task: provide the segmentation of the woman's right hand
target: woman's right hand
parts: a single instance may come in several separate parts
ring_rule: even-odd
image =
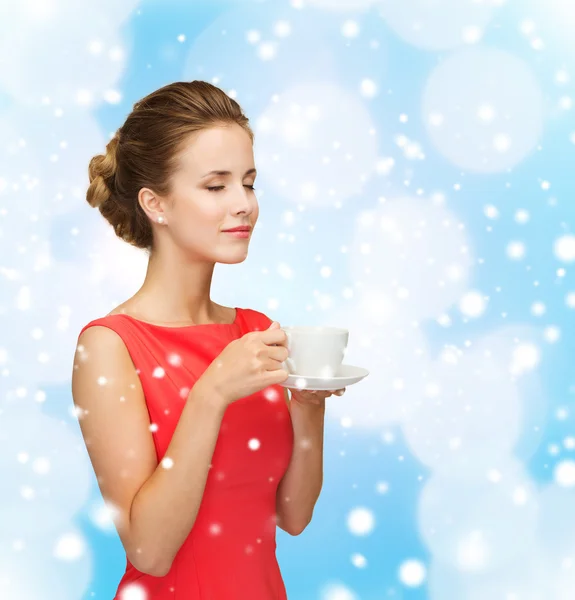
[[[281,366],[289,354],[287,347],[287,335],[275,320],[267,330],[247,332],[241,338],[231,341],[212,362],[197,381],[196,385],[200,384],[208,389],[213,390],[226,406],[235,401],[250,395],[269,386],[284,382],[288,377],[290,373]]]

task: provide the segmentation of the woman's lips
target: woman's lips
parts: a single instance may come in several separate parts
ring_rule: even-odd
[[[244,239],[249,238],[251,232],[243,230],[238,230],[240,231],[224,231],[224,233],[227,233],[232,236],[237,238]]]

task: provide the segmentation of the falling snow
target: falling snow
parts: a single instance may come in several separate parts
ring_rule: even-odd
[[[575,483],[575,436],[572,405],[575,389],[572,371],[575,240],[572,206],[573,182],[559,159],[573,153],[573,72],[563,56],[571,41],[573,18],[560,0],[551,0],[542,11],[507,10],[505,0],[456,0],[384,2],[373,0],[292,0],[281,12],[271,3],[242,0],[241,12],[223,11],[199,33],[181,26],[187,21],[167,6],[163,17],[175,27],[149,29],[147,7],[131,0],[84,8],[62,19],[67,0],[26,9],[8,8],[2,14],[4,62],[0,82],[10,101],[2,106],[0,196],[0,313],[4,335],[0,343],[0,456],[6,490],[0,524],[8,543],[2,559],[11,577],[0,578],[0,595],[25,600],[111,596],[111,584],[95,555],[106,556],[117,539],[118,508],[102,502],[77,424],[92,414],[70,402],[70,370],[90,360],[89,348],[75,345],[80,327],[127,297],[142,283],[147,264],[143,254],[117,239],[95,211],[84,210],[88,158],[103,148],[119,122],[104,109],[131,106],[140,93],[129,81],[145,82],[182,58],[182,79],[203,78],[223,87],[250,115],[258,144],[260,219],[248,263],[226,270],[225,292],[231,305],[256,281],[258,293],[244,300],[287,323],[330,321],[351,331],[345,362],[367,368],[371,375],[327,402],[322,499],[303,549],[286,537],[277,539],[287,564],[315,564],[312,575],[288,580],[288,588],[325,600],[359,600],[376,590],[379,598],[400,598],[416,587],[430,600],[569,598],[573,588],[572,493]],[[181,376],[186,366],[177,352],[166,355],[167,366],[136,374],[157,379]],[[271,445],[246,430],[239,452],[257,462]],[[145,58],[132,51],[125,35],[127,22],[150,41]],[[143,587],[134,582],[122,589],[120,600],[151,600]],[[99,395],[115,388],[112,374],[93,374]],[[267,408],[279,406],[285,397],[270,385],[264,395]],[[254,536],[239,548],[248,558],[256,557],[261,539]],[[216,521],[205,524],[215,541],[226,538],[226,526]],[[83,511],[105,538],[75,524]],[[214,480],[225,486],[229,472],[214,470]],[[159,466],[173,470],[174,459],[164,456]],[[179,400],[187,399],[191,388],[181,384]],[[302,437],[300,448],[314,449],[309,437]],[[159,433],[158,423],[149,422],[149,434]],[[306,379],[299,376],[292,387],[305,387]],[[116,398],[128,407],[129,394]]]

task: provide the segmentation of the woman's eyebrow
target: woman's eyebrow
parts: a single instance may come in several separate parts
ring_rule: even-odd
[[[213,170],[209,172],[200,177],[204,178],[210,175],[228,176],[232,175],[232,171],[220,170]],[[257,169],[253,168],[247,171],[244,175],[244,177],[250,174],[255,173],[257,174]]]

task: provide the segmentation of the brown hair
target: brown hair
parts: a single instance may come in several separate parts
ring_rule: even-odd
[[[171,191],[171,177],[176,167],[175,157],[192,134],[211,127],[237,124],[244,128],[253,141],[254,136],[247,119],[238,103],[219,88],[205,81],[196,80],[189,82],[175,82],[158,89],[134,104],[132,111],[106,147],[106,154],[93,156],[89,164],[89,186],[85,195],[90,206],[99,208],[100,212],[113,227],[117,236],[134,246],[151,251],[153,247],[152,227],[148,218],[138,201],[138,194],[141,188],[148,187],[160,195],[168,195]]]

